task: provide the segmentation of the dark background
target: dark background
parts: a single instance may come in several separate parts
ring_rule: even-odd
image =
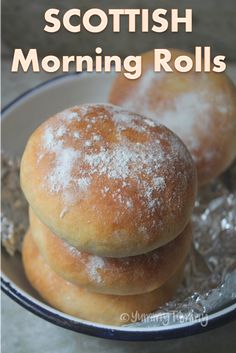
[[[117,0],[59,0],[55,1],[43,0],[34,1],[26,0],[2,0],[2,29],[3,51],[4,57],[12,56],[14,48],[21,48],[27,50],[31,48],[37,48],[40,56],[44,56],[49,54],[62,55],[93,55],[95,47],[102,46],[104,55],[116,54],[122,56],[137,54],[155,48],[167,48],[173,47],[185,49],[192,51],[195,46],[212,46],[214,55],[222,54],[227,56],[227,62],[236,61],[236,0],[230,0]],[[151,9],[160,8],[178,8],[184,15],[184,8],[193,8],[193,33],[184,33],[184,25],[178,34],[169,31],[160,34],[154,33],[128,33],[125,24],[128,22],[124,19],[122,33],[112,33],[111,26],[99,34],[92,34],[85,31],[75,34],[67,32],[63,27],[59,32],[50,34],[43,31],[45,23],[44,14],[47,9],[54,7],[64,11],[71,8],[80,8],[82,12],[90,8],[100,8],[104,10],[111,8],[147,8]]]

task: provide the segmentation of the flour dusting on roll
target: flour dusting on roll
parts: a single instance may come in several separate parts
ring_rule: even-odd
[[[185,73],[178,72],[174,67],[174,62],[177,57],[181,55],[189,55],[194,61],[194,56],[183,51],[171,49],[172,58],[168,64],[172,67],[173,71],[171,74],[164,71],[158,72],[154,72],[153,67],[153,52],[148,52],[142,55],[143,71],[141,78],[133,81],[126,79],[122,73],[117,76],[111,89],[109,101],[113,103],[148,117],[154,121],[162,123],[173,131],[181,138],[188,148],[196,164],[197,168],[199,184],[205,184],[212,180],[225,170],[232,162],[236,155],[236,88],[227,76],[223,73],[210,72],[212,73],[190,71]]]
[[[21,182],[24,193],[36,215],[56,234],[80,250],[101,256],[119,257],[136,255],[150,251],[169,242],[182,232],[189,220],[194,203],[196,190],[196,173],[194,164],[190,154],[185,146],[177,136],[165,127],[139,115],[109,104],[87,104],[68,109],[50,118],[33,133],[28,142],[21,163]]]

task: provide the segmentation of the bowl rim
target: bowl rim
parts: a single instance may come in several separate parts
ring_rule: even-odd
[[[38,316],[58,326],[77,332],[97,337],[109,339],[129,341],[147,341],[164,340],[187,336],[204,332],[224,324],[236,318],[236,302],[207,316],[207,326],[203,325],[201,320],[196,319],[191,322],[187,321],[186,323],[173,324],[168,326],[161,326],[156,329],[151,328],[124,326],[119,326],[105,325],[94,322],[83,320],[66,314],[36,299],[21,289],[3,273],[1,271],[1,290],[16,302],[29,311]],[[15,107],[39,92],[56,84],[61,81],[83,77],[88,74],[85,72],[79,73],[73,72],[71,73],[59,75],[43,82],[27,90],[23,93],[19,95],[2,108],[1,113],[1,121],[3,121],[8,112]],[[98,73],[89,73],[89,75],[98,75]]]

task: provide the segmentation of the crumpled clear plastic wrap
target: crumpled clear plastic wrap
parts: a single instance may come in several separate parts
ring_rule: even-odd
[[[192,218],[193,228],[193,245],[185,266],[184,280],[174,299],[150,315],[134,313],[134,322],[139,314],[141,321],[130,325],[138,327],[154,327],[200,320],[202,325],[207,324],[207,315],[228,306],[236,301],[236,161],[225,174],[199,191]],[[3,153],[2,160],[2,243],[7,252],[11,255],[20,250],[23,237],[28,226],[28,207],[20,188],[19,177],[19,161],[14,161],[8,158]]]
[[[2,154],[1,175],[2,188],[1,190],[2,194],[1,225],[2,226],[1,239],[2,244],[5,248],[8,253],[13,256],[16,251],[20,251],[23,238],[27,229],[28,225],[28,206],[26,201],[21,190],[20,185],[19,171],[20,165],[19,161],[10,159],[4,154]]]
[[[219,178],[199,190],[192,217],[193,231],[193,244],[184,269],[184,280],[174,299],[155,312],[150,315],[144,315],[141,321],[132,325],[143,327],[148,327],[167,326],[171,324],[199,322],[203,326],[208,325],[208,315],[226,307],[236,302],[236,160],[231,167]]]

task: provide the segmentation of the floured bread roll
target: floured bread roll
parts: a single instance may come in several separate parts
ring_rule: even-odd
[[[231,163],[236,156],[236,91],[235,87],[228,77],[222,73],[210,73],[190,71],[183,74],[174,69],[174,62],[177,57],[181,55],[189,55],[194,60],[194,56],[189,53],[179,50],[172,49],[171,52],[172,60],[168,63],[174,71],[170,73],[164,71],[158,72],[153,72],[153,52],[149,52],[142,55],[143,73],[140,79],[134,80],[127,80],[122,73],[117,76],[112,87],[110,94],[110,102],[131,110],[150,118],[163,124],[172,130],[181,138],[188,148],[191,153],[194,160],[196,162],[199,184],[205,184],[223,172]]]
[[[122,258],[100,257],[79,251],[62,240],[51,232],[37,217],[30,209],[30,228],[31,234],[42,256],[52,269],[61,277],[75,284],[83,287],[94,292],[119,295],[139,294],[151,291],[159,287],[170,278],[181,264],[183,264],[189,250],[191,242],[191,225],[188,225],[180,235],[171,242],[166,245],[146,254]]]
[[[56,234],[81,251],[101,256],[122,257],[146,253],[171,241],[181,233],[189,221],[194,203],[196,191],[196,175],[195,166],[188,150],[179,138],[167,128],[139,115],[109,104],[91,104],[74,107],[57,114],[46,121],[31,135],[24,152],[21,163],[21,186],[28,201],[37,216]]]
[[[117,296],[94,293],[66,281],[55,273],[43,259],[38,250],[31,236],[30,232],[24,237],[23,250],[23,261],[26,274],[31,284],[48,303],[58,309],[66,313],[83,319],[106,324],[119,325],[126,324],[132,321],[140,320],[144,314],[152,312],[167,301],[171,299],[182,280],[182,269],[176,269],[176,273],[162,286],[154,291],[143,294],[124,296]]]

